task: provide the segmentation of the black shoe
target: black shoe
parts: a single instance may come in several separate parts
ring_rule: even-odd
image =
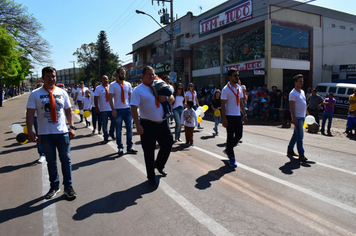
[[[156,182],[155,178],[151,178],[153,179],[148,179],[148,183],[153,186],[157,186],[157,180]]]
[[[77,194],[74,190],[72,186],[67,186],[69,187],[65,187],[64,190],[64,194],[69,198],[74,198],[78,195]]]
[[[327,132],[327,136],[333,136],[331,132]]]
[[[95,130],[93,130],[92,133],[93,136],[95,134]]]
[[[164,168],[160,168],[155,165],[155,167],[159,173],[163,175],[164,176],[166,176],[168,174],[165,170]]]
[[[46,199],[51,199],[56,196],[57,193],[61,191],[60,190],[59,187],[51,187],[49,191],[45,196]]]
[[[102,144],[106,144],[110,141],[107,139],[103,139],[105,140],[102,142]]]
[[[113,139],[111,140],[116,140],[115,135],[113,134],[109,136]]]
[[[304,156],[299,156],[298,160],[302,162],[306,162],[308,159]]]
[[[138,151],[132,148],[130,149],[128,149],[127,152],[129,154],[137,154]]]
[[[100,131],[98,131],[98,134],[101,135],[103,133]]]
[[[124,154],[123,149],[119,148],[121,149],[118,149],[118,155],[121,156]]]
[[[326,135],[325,134],[324,130],[322,130],[320,131],[322,135]]]

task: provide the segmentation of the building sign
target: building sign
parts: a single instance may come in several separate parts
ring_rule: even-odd
[[[254,70],[254,75],[265,75],[265,71],[263,70]]]
[[[221,12],[216,15],[210,16],[206,18],[199,21],[199,35],[200,37],[217,31],[232,25],[252,18],[252,0],[244,0],[228,8]]]
[[[183,72],[184,70],[184,60],[182,59],[175,59],[174,62],[174,71],[179,72]]]
[[[356,72],[356,66],[355,64],[353,65],[340,65],[340,72]]]
[[[265,67],[265,60],[263,59],[261,60],[252,61],[237,63],[239,64],[233,64],[224,66],[224,73],[227,73],[229,69],[235,68],[239,70],[239,71],[256,70],[264,69]]]
[[[150,65],[154,68],[156,74],[161,73],[166,73],[170,72],[170,60],[167,60],[167,61],[160,63]]]
[[[173,26],[174,35],[176,35],[180,33],[181,31],[181,23],[179,22]],[[167,31],[168,32],[167,37],[168,39],[170,36],[170,28],[168,28]]]

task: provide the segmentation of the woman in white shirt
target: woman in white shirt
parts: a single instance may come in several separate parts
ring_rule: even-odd
[[[183,86],[181,83],[177,83],[175,88],[174,91],[173,95],[175,99],[174,103],[173,104],[173,109],[175,124],[175,142],[179,141],[180,143],[181,141],[180,137],[181,131],[181,117],[184,110],[184,97]]]
[[[195,91],[194,84],[192,83],[190,83],[188,87],[187,92],[185,94],[185,106],[187,103],[187,101],[193,101],[194,105],[193,108],[196,112],[198,105],[199,107],[199,101],[197,96],[197,92]],[[198,129],[202,129],[204,128],[200,126],[200,123],[198,123]]]

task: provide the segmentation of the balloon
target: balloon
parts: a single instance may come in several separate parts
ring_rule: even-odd
[[[75,114],[79,114],[80,113],[79,109],[75,109],[74,112]]]
[[[208,110],[210,108],[206,105],[203,105],[202,107],[204,112]]]
[[[28,131],[27,126],[24,126],[23,129],[23,133],[28,134]]]
[[[202,112],[204,112],[204,111],[203,107],[200,106],[196,109],[199,110]]]
[[[24,144],[28,141],[28,137],[27,134],[23,133],[19,133],[16,137],[17,142],[21,143],[19,144]]]
[[[202,118],[200,116],[196,117],[198,118],[198,123],[201,123],[202,122]]]
[[[201,112],[200,117],[203,118],[204,118],[205,114],[204,112]]]
[[[303,129],[305,129],[307,125],[307,122],[305,120],[303,127]]]
[[[214,111],[214,115],[217,117],[218,117],[222,114],[221,113],[219,109],[217,109]]]
[[[80,114],[83,115],[84,111],[82,110],[80,110]]]
[[[16,134],[19,134],[23,132],[23,129],[21,125],[19,124],[13,124],[11,127],[12,132]]]
[[[201,112],[201,111],[197,109],[195,112],[197,116],[200,116]]]
[[[88,118],[87,116],[87,121],[92,122],[92,116],[91,114]]]
[[[305,122],[309,125],[310,125],[314,124],[315,120],[314,116],[310,115],[309,115],[305,118]]]
[[[90,111],[85,111],[83,114],[83,116],[87,118],[87,117],[91,116],[91,115]]]

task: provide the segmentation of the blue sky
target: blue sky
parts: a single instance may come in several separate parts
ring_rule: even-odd
[[[42,24],[45,29],[41,34],[51,45],[51,58],[54,63],[53,65],[57,70],[72,67],[76,57],[72,54],[84,43],[96,42],[98,34],[101,30],[105,30],[107,34],[110,46],[114,53],[118,53],[120,59],[126,63],[132,61],[132,55],[126,56],[128,52],[132,51],[132,44],[160,28],[150,17],[143,15],[139,15],[135,13],[136,9],[143,11],[151,15],[159,22],[159,17],[158,12],[162,7],[161,3],[159,7],[155,1],[153,5],[151,0],[103,0],[99,1],[69,0],[14,0],[27,7],[29,12]],[[195,16],[205,12],[227,1],[225,0],[174,0],[174,15],[180,17],[184,16],[190,10]],[[341,11],[356,15],[356,0],[315,0],[311,4]],[[39,73],[42,65],[33,72]],[[168,2],[165,6],[169,11],[170,5]],[[299,0],[304,3],[307,0]]]

